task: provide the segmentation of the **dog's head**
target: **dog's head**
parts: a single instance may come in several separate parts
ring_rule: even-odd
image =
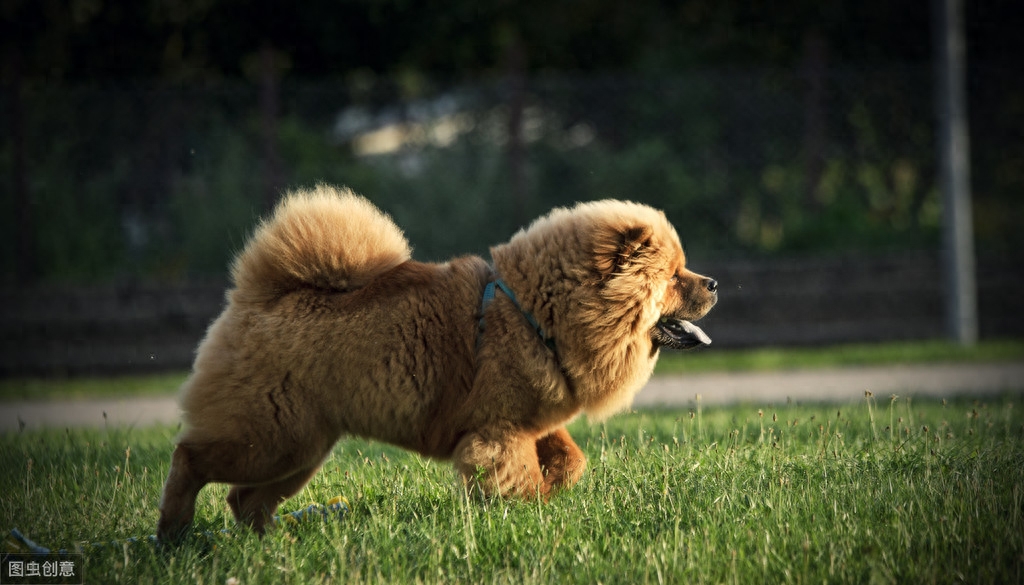
[[[601,283],[607,289],[604,293],[628,304],[630,300],[650,305],[640,307],[645,322],[655,321],[648,330],[654,348],[688,349],[711,344],[711,338],[692,322],[704,317],[716,303],[718,284],[716,280],[695,273],[686,268],[686,257],[675,230],[661,213],[651,210],[642,217],[626,218],[622,225],[612,225],[610,230],[597,240],[595,265]]]
[[[624,408],[649,378],[661,347],[684,349],[710,344],[710,338],[692,322],[704,316],[717,301],[717,282],[686,269],[686,259],[677,233],[663,213],[648,206],[624,201],[607,200],[576,204],[573,208],[555,209],[491,251],[496,270],[515,290],[525,309],[534,315],[555,344],[560,372],[571,382],[574,394],[588,414],[600,418]]]

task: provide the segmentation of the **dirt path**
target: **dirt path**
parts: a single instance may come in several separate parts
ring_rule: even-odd
[[[1024,392],[1024,361],[980,364],[932,364],[766,372],[718,373],[654,377],[636,399],[634,407],[695,405],[698,393],[704,406],[739,403],[766,404],[780,403],[789,399],[800,402],[822,401],[847,402],[863,399],[865,390],[871,391],[880,401],[894,394],[902,396],[947,397],[956,395],[991,396],[1006,392]],[[0,433],[42,428],[123,426],[142,427],[158,423],[177,424],[180,414],[174,397],[122,398],[49,402],[24,401],[0,403]]]
[[[863,399],[866,391],[871,391],[878,400],[886,399],[893,394],[901,396],[948,397],[959,395],[985,396],[1024,391],[1024,361],[980,364],[933,364],[860,367],[765,372],[713,373],[689,376],[656,377],[651,380],[634,402],[636,407],[692,405],[696,403],[696,395],[701,394],[701,403],[706,405],[742,403],[765,404],[778,403],[791,399],[798,402],[847,402]]]

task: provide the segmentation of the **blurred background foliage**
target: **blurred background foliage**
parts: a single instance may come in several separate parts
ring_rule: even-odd
[[[285,190],[322,181],[351,186],[389,212],[406,231],[418,259],[437,260],[461,253],[482,253],[552,206],[605,197],[631,198],[665,209],[689,250],[704,257],[865,253],[938,248],[941,207],[937,184],[931,22],[927,3],[878,0],[825,2],[794,0],[769,5],[735,0],[514,2],[371,0],[287,2],[222,0],[5,0],[0,7],[3,87],[0,117],[0,233],[6,234],[0,257],[5,283],[207,279],[221,277],[254,223]],[[1024,19],[1021,2],[993,0],[966,4],[975,227],[979,255],[1016,257],[1024,239],[1024,80],[1016,71],[1024,39],[1015,29]]]

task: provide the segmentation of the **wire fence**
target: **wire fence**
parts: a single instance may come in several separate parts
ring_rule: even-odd
[[[406,232],[419,259],[436,260],[463,253],[481,253],[551,207],[601,197],[631,198],[665,209],[692,254],[713,257],[750,257],[938,249],[941,206],[936,181],[935,121],[930,66],[896,66],[871,70],[708,70],[666,75],[547,76],[451,86],[426,79],[352,79],[334,82],[185,86],[141,85],[4,88],[0,166],[4,177],[0,230],[12,238],[0,253],[6,284],[26,282],[178,281],[222,275],[254,222],[286,188],[323,181],[351,186],[391,213]],[[972,73],[971,101],[976,227],[980,254],[1000,257],[1017,254],[1022,237],[1017,227],[1024,218],[1024,141],[1008,120],[1020,118],[1007,72],[981,69]]]

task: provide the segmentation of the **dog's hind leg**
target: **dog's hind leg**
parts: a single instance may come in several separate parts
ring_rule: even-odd
[[[586,457],[563,426],[536,441],[536,447],[538,459],[545,477],[544,481],[547,491],[571,487],[578,482],[586,467]]]
[[[312,467],[300,470],[282,479],[269,483],[257,485],[236,485],[228,492],[227,501],[232,510],[237,522],[248,525],[261,536],[265,531],[266,525],[272,518],[281,502],[292,496],[302,489],[319,469],[320,465],[318,464]]]
[[[172,542],[181,538],[192,523],[195,512],[195,501],[199,492],[208,482],[206,478],[196,472],[192,463],[192,454],[187,446],[180,444],[174,450],[170,470],[165,484],[160,506],[160,516],[157,528],[157,539],[162,542]]]

